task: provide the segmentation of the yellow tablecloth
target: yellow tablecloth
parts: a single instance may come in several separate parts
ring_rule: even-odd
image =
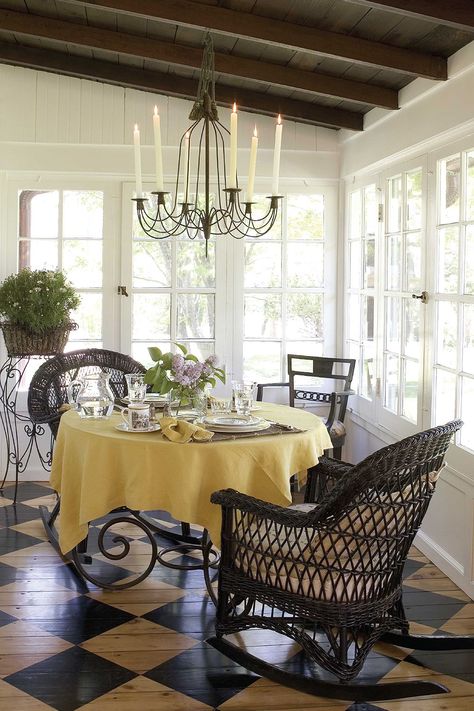
[[[311,413],[284,406],[262,403],[263,407],[257,415],[306,430],[305,432],[216,442],[179,444],[166,440],[160,432],[142,434],[121,432],[114,428],[121,420],[119,414],[103,420],[81,419],[74,410],[63,414],[55,446],[50,481],[61,497],[59,541],[62,552],[67,553],[86,537],[88,523],[105,515],[113,509],[122,506],[142,511],[165,510],[178,520],[200,525],[207,529],[213,542],[220,546],[221,507],[209,503],[211,492],[229,487],[279,505],[287,505],[291,500],[289,480],[292,475],[316,464],[323,451],[332,445],[322,419]]]

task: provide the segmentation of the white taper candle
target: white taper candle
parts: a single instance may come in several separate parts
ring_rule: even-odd
[[[155,104],[153,118],[154,137],[155,157],[156,179],[156,190],[161,193],[164,189],[163,184],[162,146],[161,141],[161,135],[160,116],[158,112],[158,108]]]
[[[235,101],[233,105],[233,110],[231,114],[230,127],[230,158],[229,165],[228,188],[236,188],[237,186],[236,172],[237,168],[237,109]]]
[[[275,141],[273,163],[272,193],[273,196],[278,195],[279,182],[280,162],[281,147],[282,135],[282,130],[281,115],[278,115],[278,118],[275,131]]]
[[[136,198],[143,198],[142,180],[141,165],[140,134],[139,129],[137,124],[135,124],[133,136],[134,140],[134,150],[135,168],[136,190]]]
[[[247,193],[246,202],[252,202],[253,200],[254,183],[255,177],[258,142],[258,138],[257,129],[255,125],[254,132],[251,143],[248,179],[247,189]]]
[[[185,136],[184,143],[182,159],[183,159],[183,174],[182,172],[183,180],[183,202],[188,203],[188,197],[189,178],[188,167],[189,147],[190,139],[189,132],[187,132]]]

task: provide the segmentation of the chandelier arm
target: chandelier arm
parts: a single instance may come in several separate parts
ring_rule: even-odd
[[[171,214],[164,208],[166,215],[165,220],[161,214],[160,209],[163,205],[157,207],[157,211],[154,217],[150,215],[144,210],[138,213],[138,218],[141,226],[147,235],[157,239],[161,239],[165,237],[174,236],[178,236],[185,231],[185,227],[182,223],[181,216],[177,217]]]

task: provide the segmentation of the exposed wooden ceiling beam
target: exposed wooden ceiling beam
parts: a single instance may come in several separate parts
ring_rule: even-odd
[[[33,48],[11,43],[0,43],[0,62],[87,79],[97,80],[116,85],[193,100],[197,91],[197,81],[166,73],[139,69],[114,63],[74,56],[60,52]],[[220,84],[216,88],[216,102],[229,108],[238,96],[241,109],[266,115],[274,115],[281,113],[284,118],[314,125],[321,125],[333,128],[346,128],[358,131],[363,129],[363,114],[351,111],[323,106],[316,104],[247,90]]]
[[[341,58],[355,62],[406,73],[410,75],[427,77],[433,79],[447,79],[447,61],[442,57],[419,52],[386,44],[265,17],[250,13],[236,11],[221,7],[211,7],[188,0],[101,0],[64,0],[70,3],[96,7],[176,24],[190,26],[254,40],[260,42],[274,44],[301,51]]]
[[[188,67],[199,68],[202,60],[202,49],[180,45],[164,41],[46,17],[4,10],[0,10],[0,29],[22,35],[46,38],[67,44],[74,44]],[[390,109],[398,109],[398,93],[394,90],[365,83],[245,58],[219,53],[215,53],[215,65],[218,72],[232,76],[243,77],[266,83],[310,92],[316,94],[328,95]]]
[[[474,32],[474,4],[472,0],[345,0],[349,2],[371,6],[405,15],[413,16],[422,19],[447,25],[464,30]]]

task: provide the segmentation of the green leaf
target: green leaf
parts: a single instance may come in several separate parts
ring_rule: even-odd
[[[162,356],[162,351],[157,347],[149,347],[148,350],[149,354],[151,358],[154,362],[159,361],[161,360]]]
[[[187,348],[182,344],[176,342],[175,344],[182,352],[185,355],[185,357],[188,352]]]
[[[194,362],[198,362],[199,360],[197,357],[191,354],[187,354],[185,360],[193,361]]]

